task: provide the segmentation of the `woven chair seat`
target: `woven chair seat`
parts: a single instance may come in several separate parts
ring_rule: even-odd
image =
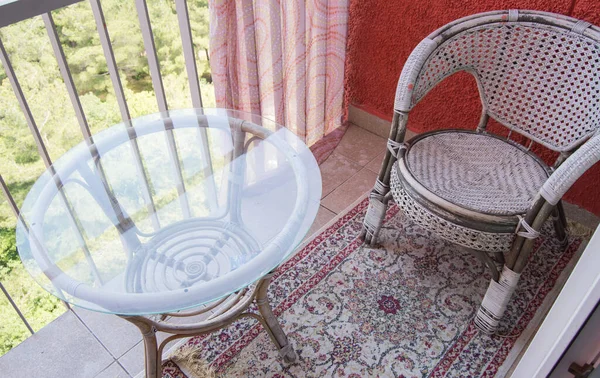
[[[405,156],[407,168],[416,180],[431,193],[445,200],[463,208],[483,213],[502,216],[524,214],[527,210],[541,187],[548,178],[546,170],[540,161],[519,146],[488,134],[452,130],[425,134],[416,138],[407,151]]]

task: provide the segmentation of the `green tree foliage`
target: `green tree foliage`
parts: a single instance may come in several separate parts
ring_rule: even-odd
[[[83,139],[41,17],[35,17],[0,29],[0,34],[51,158],[55,160]],[[52,12],[56,26],[84,111],[92,132],[96,132],[122,121],[89,2],[83,1]],[[134,0],[101,0],[107,26],[128,105],[132,118],[158,111]],[[0,69],[0,171],[18,205],[21,205],[31,186],[44,169],[44,165],[4,69]],[[4,198],[0,195],[0,279],[36,331],[65,311],[59,301],[45,292],[26,273],[18,257],[15,238],[15,218]],[[174,0],[148,0],[148,7],[169,108],[183,108],[192,106]],[[210,107],[215,105],[208,56],[208,0],[187,0],[199,77],[204,105]],[[28,332],[4,296],[0,295],[0,355],[5,353],[28,336]]]

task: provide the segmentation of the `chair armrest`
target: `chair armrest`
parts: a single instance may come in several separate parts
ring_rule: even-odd
[[[394,109],[399,112],[408,112],[413,107],[412,98],[413,90],[415,86],[417,78],[425,62],[429,56],[435,49],[437,47],[437,43],[429,38],[425,38],[414,48],[403,67],[397,86],[394,105]]]
[[[563,163],[556,169],[540,189],[540,193],[547,201],[553,205],[557,204],[563,196],[579,177],[593,165],[600,160],[600,132],[596,132],[594,136],[577,150]]]

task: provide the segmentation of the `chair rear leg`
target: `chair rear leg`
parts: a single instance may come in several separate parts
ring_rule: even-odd
[[[556,235],[558,239],[564,247],[568,242],[568,224],[566,218],[562,201],[559,201],[554,210],[552,214],[553,218],[553,223]]]
[[[472,254],[479,260],[485,264],[490,271],[492,276],[492,280],[498,281],[500,277],[500,271],[497,266],[496,260],[491,257],[487,252],[475,250],[470,248],[464,248]],[[500,269],[502,268],[500,265]]]
[[[504,253],[500,252],[492,252],[491,254],[491,258],[497,263],[504,265],[505,262]]]
[[[492,252],[491,254],[491,258],[494,262],[498,272],[501,272],[505,263],[505,260],[504,253],[500,252]]]

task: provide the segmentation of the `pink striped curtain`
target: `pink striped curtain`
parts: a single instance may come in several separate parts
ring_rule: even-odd
[[[318,159],[334,148],[342,134],[344,70],[348,12],[348,0],[311,0],[303,1],[271,0],[210,0],[210,56],[217,106],[245,111],[261,115],[287,127],[313,148]]]

